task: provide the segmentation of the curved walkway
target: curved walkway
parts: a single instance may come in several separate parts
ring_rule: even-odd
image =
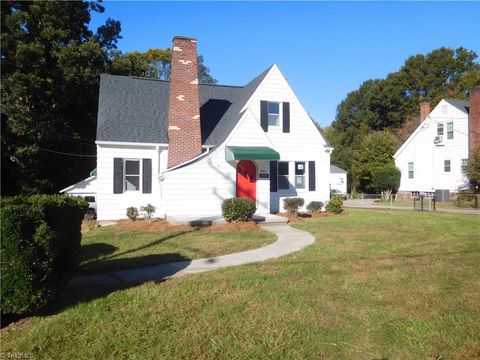
[[[132,269],[120,270],[103,274],[85,276],[77,277],[71,280],[67,287],[68,289],[83,288],[99,286],[116,286],[124,284],[131,284],[142,283],[146,281],[156,281],[179,276],[196,273],[209,271],[230,266],[234,266],[277,258],[298,251],[307,246],[314,243],[315,239],[310,233],[293,228],[285,223],[281,225],[261,225],[264,230],[274,233],[277,237],[277,241],[270,245],[257,249],[221,256],[194,260],[169,263]]]

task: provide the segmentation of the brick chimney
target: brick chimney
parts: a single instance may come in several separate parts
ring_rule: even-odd
[[[168,136],[169,140],[168,155],[168,166],[169,168],[192,159],[201,154],[202,150],[201,143],[201,136],[198,81],[197,57],[196,46],[196,39],[179,36],[173,37],[173,44],[171,66],[171,75],[168,122]]]
[[[470,89],[469,108],[469,118],[468,122],[469,136],[469,157],[475,150],[480,152],[480,86]]]
[[[423,122],[427,117],[430,113],[430,103],[426,101],[424,101],[420,103],[420,122]]]

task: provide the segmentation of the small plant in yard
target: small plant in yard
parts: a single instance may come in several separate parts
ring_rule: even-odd
[[[343,210],[342,208],[343,204],[343,200],[341,196],[339,195],[334,195],[330,200],[326,206],[326,211],[331,212],[338,214],[342,212]]]
[[[307,206],[307,211],[311,213],[316,213],[320,212],[324,205],[324,203],[320,201],[311,201]]]
[[[223,201],[222,206],[222,214],[227,222],[248,221],[252,219],[254,212],[255,214],[256,208],[255,203],[251,199],[245,198],[231,198]]]
[[[283,199],[284,207],[287,211],[287,212],[290,216],[294,216],[298,215],[298,209],[304,205],[304,199],[302,198],[286,198],[284,200]]]
[[[145,205],[147,206],[142,206],[140,209],[141,211],[145,213],[146,217],[149,219],[151,219],[152,215],[155,213],[156,207],[150,204]]]
[[[127,207],[127,212],[126,214],[129,219],[133,221],[137,220],[139,216],[139,213],[137,208],[135,207],[129,207],[128,209]]]

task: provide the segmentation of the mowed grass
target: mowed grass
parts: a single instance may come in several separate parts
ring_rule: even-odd
[[[317,243],[301,251],[279,259],[179,278],[160,283],[151,282],[132,288],[108,292],[95,299],[77,303],[54,316],[38,317],[2,335],[2,352],[29,352],[37,359],[351,359],[474,359],[480,356],[480,218],[476,216],[371,210],[348,210],[340,216],[309,219],[294,226],[314,233]],[[81,295],[71,293],[70,297],[79,299]]]
[[[263,231],[231,231],[219,232],[211,231],[207,228],[198,229],[188,228],[176,231],[149,232],[145,231],[130,230],[116,226],[107,226],[82,234],[82,250],[79,275],[98,273],[177,261],[187,260],[217,256],[262,247],[274,242],[276,238],[273,234]]]

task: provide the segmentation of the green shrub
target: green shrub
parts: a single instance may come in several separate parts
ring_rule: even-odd
[[[156,207],[150,204],[145,205],[147,206],[142,206],[140,209],[141,211],[145,213],[147,218],[150,219],[155,212],[156,208]]]
[[[137,220],[139,216],[139,213],[137,208],[135,207],[129,207],[125,210],[127,210],[126,214],[129,219],[133,221]]]
[[[284,207],[287,211],[288,214],[292,216],[296,216],[298,213],[299,208],[303,206],[304,204],[304,199],[302,198],[297,198],[291,197],[293,198],[287,198],[283,199]]]
[[[37,310],[48,303],[68,280],[78,264],[81,244],[81,226],[84,214],[88,207],[87,201],[80,197],[72,197],[57,195],[36,195],[2,199],[1,208],[1,314],[21,314],[30,313]]]
[[[333,195],[332,197],[326,206],[326,211],[336,213],[338,214],[342,212],[343,210],[342,208],[343,204],[343,200],[341,196],[339,195]]]
[[[222,206],[222,212],[223,216],[227,222],[247,221],[251,220],[256,210],[255,203],[251,199],[245,198],[231,198],[223,201]]]
[[[324,203],[320,201],[311,201],[307,206],[307,211],[311,213],[315,213],[320,212],[324,205]]]

